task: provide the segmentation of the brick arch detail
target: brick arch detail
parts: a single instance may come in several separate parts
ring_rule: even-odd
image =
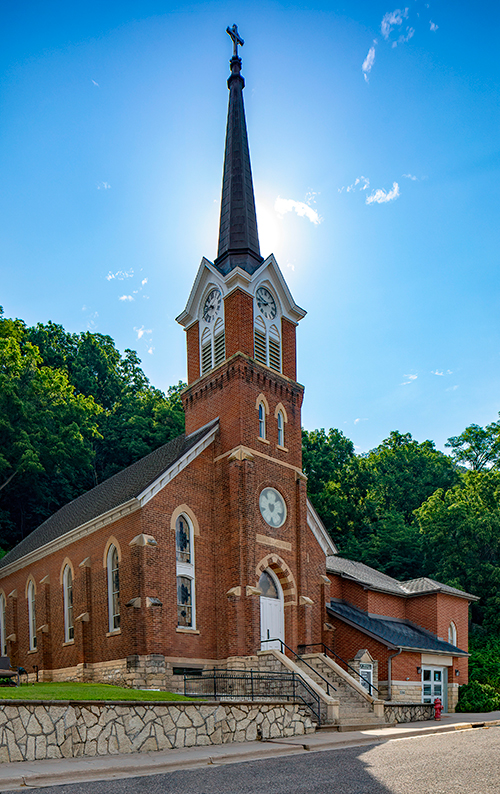
[[[284,602],[284,606],[297,604],[297,588],[293,574],[287,563],[275,553],[270,553],[263,558],[258,564],[256,568],[257,584],[260,576],[267,568],[271,569],[277,577],[283,590]]]

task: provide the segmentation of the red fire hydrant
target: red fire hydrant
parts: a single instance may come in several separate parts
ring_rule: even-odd
[[[436,698],[434,702],[435,718],[435,720],[441,720],[441,714],[443,707],[440,698]]]

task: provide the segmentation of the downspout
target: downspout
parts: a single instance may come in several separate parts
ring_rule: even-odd
[[[398,651],[388,657],[388,696],[387,700],[392,700],[392,659],[402,653],[403,648],[400,646]]]

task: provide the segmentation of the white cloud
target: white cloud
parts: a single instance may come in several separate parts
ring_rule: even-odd
[[[127,295],[125,294],[119,297],[120,302],[121,301],[133,301],[134,299],[132,295]]]
[[[431,374],[433,374],[437,376],[444,376],[444,372],[441,372],[437,370],[435,371],[431,371]]]
[[[126,271],[118,271],[115,273],[109,272],[106,278],[109,281],[115,279],[122,280],[133,277],[134,273],[133,269]]]
[[[402,24],[404,19],[408,17],[409,8],[402,9],[404,10],[397,9],[391,12],[386,13],[383,18],[381,24],[381,30],[383,37],[387,40],[393,28]]]
[[[154,347],[150,346],[152,347],[148,348],[148,354],[149,354],[153,355],[154,349]]]
[[[408,26],[406,29],[407,33],[406,35],[403,34],[398,37],[398,40],[392,43],[392,48],[396,48],[400,44],[405,43],[411,39],[415,33],[415,29]]]
[[[369,50],[367,55],[362,65],[362,70],[364,78],[367,83],[369,82],[369,75],[371,71],[374,64],[375,58],[375,48],[373,45]]]
[[[400,384],[401,385],[408,385],[415,381],[418,377],[418,375],[414,374],[407,374],[403,376],[408,379],[408,380]]]
[[[145,278],[141,281],[141,285],[143,286],[148,283],[148,279],[147,277]]]
[[[310,207],[308,204],[290,199],[284,199],[278,196],[274,205],[275,211],[281,216],[288,212],[295,211],[299,217],[305,217],[316,225],[320,224],[322,220],[317,211]]]
[[[438,376],[452,375],[452,371],[448,369],[446,372],[442,371],[438,371],[437,368],[435,371],[431,371],[431,374]]]
[[[368,421],[368,419],[366,418],[356,418],[354,421],[354,423],[355,425],[359,423],[359,422]]]
[[[99,87],[99,85],[95,80],[91,79],[92,82],[95,86]]]
[[[455,385],[445,390],[448,391],[454,391],[458,389],[460,387],[457,385]]]
[[[141,339],[144,334],[150,334],[152,333],[152,329],[147,329],[143,326],[139,328],[134,327],[134,331],[137,332],[137,339]]]
[[[418,178],[415,176],[408,173],[409,174],[403,174],[402,176],[409,179],[413,181],[418,181]]]
[[[366,204],[381,203],[386,203],[395,199],[399,197],[400,193],[399,190],[399,186],[397,182],[393,182],[393,189],[388,192],[382,189],[378,189],[374,191],[371,195],[366,197]]]
[[[430,22],[430,30],[432,31],[437,31],[439,26],[431,21]]]
[[[111,186],[109,183],[105,182],[102,182],[97,185],[97,189],[100,190],[102,189],[107,190],[111,188]]]

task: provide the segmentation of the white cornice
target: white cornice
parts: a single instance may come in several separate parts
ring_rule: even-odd
[[[84,537],[85,537],[125,516],[137,511],[141,506],[139,502],[135,497],[112,509],[64,534],[7,565],[0,570],[0,579],[51,554]]]
[[[237,267],[233,269],[225,276],[220,273],[213,263],[204,257],[202,259],[184,310],[175,318],[186,330],[199,319],[199,308],[205,290],[210,283],[218,286],[225,297],[237,289],[240,289],[253,297],[258,284],[268,280],[278,297],[284,317],[296,324],[305,316],[306,312],[296,304],[273,254],[271,254],[252,275],[241,268]]]
[[[326,556],[334,555],[338,553],[338,550],[328,534],[322,522],[309,499],[307,499],[307,523]]]

